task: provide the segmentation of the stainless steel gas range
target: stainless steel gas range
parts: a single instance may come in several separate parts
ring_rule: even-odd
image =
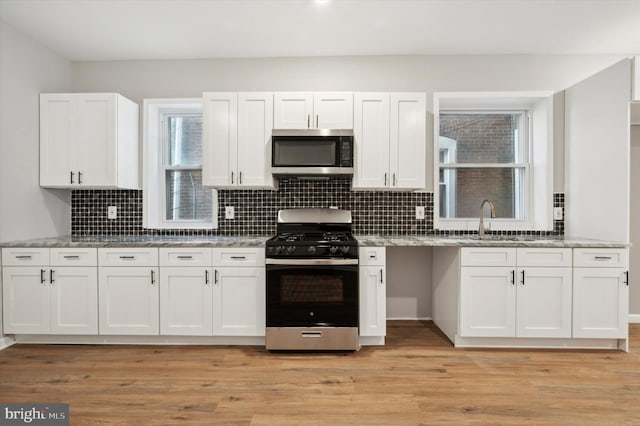
[[[333,209],[290,209],[278,211],[277,234],[266,242],[266,349],[272,350],[358,350],[359,297],[358,286],[358,245],[352,234],[352,220],[350,211]]]

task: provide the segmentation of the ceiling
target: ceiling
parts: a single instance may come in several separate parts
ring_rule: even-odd
[[[0,0],[0,19],[72,61],[152,59],[383,55],[553,54],[604,54],[625,55],[640,54],[640,0]]]

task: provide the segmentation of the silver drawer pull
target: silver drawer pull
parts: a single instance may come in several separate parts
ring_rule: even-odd
[[[30,255],[18,255],[14,257],[17,259],[28,260],[32,259],[32,256]]]
[[[613,258],[610,256],[595,256],[595,260],[610,260]]]
[[[236,260],[245,260],[246,258],[246,256],[232,256],[229,258]]]
[[[190,259],[194,258],[190,255],[180,255],[176,257],[179,259]]]
[[[63,255],[64,259],[78,259],[81,257],[78,255],[65,255],[64,257]]]
[[[306,338],[321,338],[322,336],[322,331],[302,331],[301,333],[301,337]]]
[[[120,256],[120,259],[127,260],[134,260],[135,258],[135,256]]]

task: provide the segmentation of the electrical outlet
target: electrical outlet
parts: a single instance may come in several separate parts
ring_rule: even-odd
[[[235,215],[234,206],[226,206],[225,209],[225,219],[234,219],[235,217]]]
[[[563,220],[563,208],[561,207],[554,207],[553,210],[553,219],[556,220]]]
[[[108,206],[107,213],[107,219],[108,219],[112,220],[117,219],[117,206]]]
[[[425,218],[425,210],[424,206],[416,206],[415,212],[415,216],[417,220],[424,220]]]

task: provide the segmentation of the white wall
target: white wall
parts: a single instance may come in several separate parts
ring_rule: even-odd
[[[0,20],[0,241],[4,241],[65,235],[70,233],[70,191],[44,190],[39,187],[39,92],[71,90],[71,63],[16,30]]]
[[[619,56],[453,56],[403,56],[239,59],[89,62],[77,62],[73,64],[73,87],[75,91],[116,91],[141,104],[144,98],[165,97],[198,97],[204,91],[352,90],[357,91],[426,91],[428,111],[432,112],[432,95],[434,91],[464,91],[545,90],[560,91],[617,61]],[[554,191],[563,191],[562,154],[555,167]],[[562,153],[563,132],[561,127],[556,133],[557,139],[555,153]],[[432,188],[433,177],[430,170],[427,174],[427,188]],[[432,120],[429,119],[427,133],[432,141]],[[431,164],[432,149],[427,148],[427,164]],[[556,110],[561,115],[561,99]]]

